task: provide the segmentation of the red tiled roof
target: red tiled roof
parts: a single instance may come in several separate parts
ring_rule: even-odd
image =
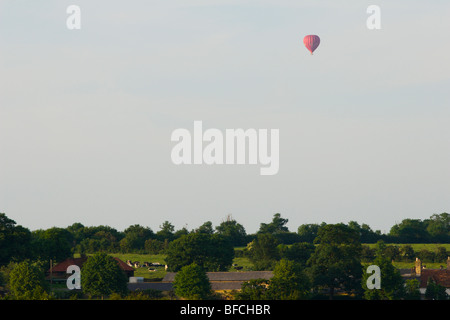
[[[420,282],[420,287],[422,288],[426,288],[430,277],[438,284],[443,286],[447,288],[450,288],[450,270],[445,269],[439,270],[441,269],[424,269],[421,271]]]
[[[116,257],[113,258],[118,262],[120,268],[125,271],[134,271],[134,268],[133,268],[118,258]]]
[[[62,272],[66,273],[67,269],[70,265],[76,265],[81,268],[83,264],[87,261],[87,257],[83,257],[79,258],[69,258],[54,266],[53,265],[52,272]]]

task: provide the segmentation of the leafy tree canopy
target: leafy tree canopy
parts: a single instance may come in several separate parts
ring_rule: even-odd
[[[124,272],[119,266],[118,262],[110,256],[105,253],[100,252],[90,256],[84,264],[81,270],[81,286],[84,293],[94,296],[108,296],[113,293],[122,294],[127,294],[127,278]]]
[[[171,242],[167,251],[167,256],[166,260],[171,271],[178,271],[184,266],[190,265],[195,262],[198,265],[208,271],[226,271],[231,266],[234,256],[234,249],[231,243],[226,239],[218,234],[190,233],[179,238]]]
[[[211,286],[205,270],[200,266],[193,262],[192,264],[182,267],[176,275],[173,283],[175,294],[181,297],[188,299],[195,299],[195,300],[207,298],[211,293]]]

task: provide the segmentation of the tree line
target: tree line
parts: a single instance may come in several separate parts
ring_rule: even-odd
[[[229,298],[239,300],[297,300],[333,298],[338,294],[342,297],[370,300],[420,300],[419,282],[416,278],[404,279],[386,254],[386,245],[380,239],[375,246],[375,260],[371,263],[379,267],[382,286],[376,290],[369,287],[369,275],[366,271],[368,264],[363,263],[361,257],[362,246],[356,231],[343,224],[335,224],[322,227],[313,244],[305,243],[298,243],[285,247],[276,246],[276,239],[271,233],[259,234],[247,247],[251,257],[255,262],[272,264],[258,267],[273,269],[273,276],[269,279],[254,279],[243,283],[241,290],[231,292]],[[233,246],[221,236],[211,234],[191,233],[174,240],[169,246],[167,260],[171,266],[171,271],[177,272],[173,283],[174,289],[167,297],[178,297],[190,299],[221,299],[212,290],[206,272],[225,270],[230,267],[233,259]],[[111,256],[103,252],[99,252],[90,256],[81,271],[81,291],[73,292],[71,297],[82,297],[117,299],[161,299],[166,298],[162,293],[130,292],[127,287],[127,279]],[[44,270],[42,262],[31,262],[26,260],[18,263],[10,263],[10,269],[3,271],[3,281],[0,274],[0,283],[7,283],[8,291],[3,299],[38,300],[57,299],[56,292],[49,289],[49,284],[44,278]],[[427,284],[425,297],[431,300],[445,300],[449,299],[444,287],[430,280]]]
[[[270,241],[274,241],[284,255],[294,254],[292,248],[288,249],[287,245],[305,246],[315,242],[321,229],[327,226],[325,222],[318,224],[304,224],[299,226],[296,233],[291,231],[287,228],[288,219],[283,218],[279,213],[274,214],[272,221],[260,224],[259,230],[253,234],[247,234],[244,226],[229,216],[215,228],[210,220],[195,229],[189,230],[185,227],[178,230],[168,221],[164,221],[156,233],[149,226],[132,225],[122,231],[106,225],[94,226],[85,226],[78,222],[65,228],[55,227],[31,231],[7,217],[5,213],[0,213],[0,266],[5,265],[11,261],[20,261],[24,259],[35,259],[61,261],[76,253],[83,254],[90,254],[98,252],[115,253],[143,253],[154,254],[167,253],[169,249],[169,244],[189,234],[196,234],[213,235],[218,239],[229,242],[233,247],[245,247],[252,245],[258,246],[259,242],[263,241],[261,235],[271,235]],[[374,231],[366,224],[362,224],[352,221],[345,225],[357,234],[359,243],[374,243],[381,241],[388,243],[450,243],[450,215],[447,213],[433,214],[429,219],[405,219],[391,228],[388,234],[382,234],[379,230]],[[402,248],[390,246],[392,259],[403,259],[412,258],[414,254],[409,247]],[[375,255],[366,247],[363,255],[369,259]],[[432,261],[437,258],[423,252],[424,258]]]
[[[361,299],[416,299],[418,295],[418,279],[404,280],[392,263],[392,258],[397,249],[404,258],[409,250],[407,246],[386,245],[380,238],[371,249],[362,244],[362,232],[356,223],[323,224],[318,227],[316,236],[310,239],[302,238],[300,231],[295,238],[286,226],[288,220],[275,213],[270,223],[261,223],[260,229],[256,234],[248,236],[243,228],[234,220],[230,218],[214,229],[209,221],[193,231],[177,233],[169,223],[164,223],[159,232],[153,233],[150,228],[135,225],[127,228],[121,238],[116,230],[119,240],[106,242],[108,250],[151,250],[149,244],[158,241],[168,246],[163,249],[170,271],[177,272],[174,286],[176,295],[187,298],[195,291],[195,298],[205,298],[209,295],[207,283],[203,283],[207,271],[228,271],[238,253],[248,258],[256,270],[273,270],[273,277],[268,280],[256,279],[244,284],[242,290],[235,294],[234,299],[315,299],[325,292],[332,299],[337,292]],[[106,241],[105,233],[115,229],[102,227],[95,234],[100,233],[103,237],[93,238],[82,236],[93,228],[76,224],[65,228],[54,228],[30,232],[2,214],[0,218],[1,223],[0,244],[2,259],[10,259],[7,267],[0,268],[0,283],[8,283],[10,296],[17,299],[33,299],[52,298],[43,277],[46,258],[62,260],[82,249],[82,243],[92,240]],[[81,276],[83,293],[97,296],[126,295],[126,279],[106,251],[100,249],[89,257]],[[368,275],[364,268],[368,265],[365,260],[380,267],[383,286],[381,290],[371,290],[366,286]],[[430,283],[430,288],[427,292],[430,299],[448,299],[444,287]],[[241,239],[231,230],[240,230]],[[444,247],[443,258],[449,254]],[[110,247],[111,243],[118,243],[118,247]],[[247,244],[239,249],[235,247],[243,243]],[[105,276],[99,276],[101,269],[105,272]],[[306,241],[292,242],[293,238]],[[305,227],[300,225],[299,231]]]

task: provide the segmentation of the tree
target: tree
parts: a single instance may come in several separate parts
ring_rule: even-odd
[[[446,213],[442,213],[440,214],[433,214],[427,222],[426,230],[430,235],[434,241],[444,243],[450,243],[450,214]]]
[[[149,239],[145,241],[145,251],[148,253],[153,254],[157,254],[161,253],[164,249],[164,242],[161,241],[156,239]]]
[[[48,293],[48,285],[45,279],[45,274],[43,269],[43,265],[40,261],[34,262],[26,260],[15,265],[11,272],[9,274],[9,290],[14,299],[21,300],[48,300],[50,297]]]
[[[119,266],[118,262],[113,258],[105,253],[101,252],[89,257],[83,265],[81,272],[81,285],[83,292],[95,296],[107,296],[113,293],[123,294],[127,294],[127,278],[123,270]]]
[[[375,257],[375,249],[374,249],[367,245],[362,245],[361,257],[361,261],[364,262],[372,262]]]
[[[371,289],[367,288],[367,280],[370,275],[365,272],[363,273],[362,284],[364,291],[364,298],[368,300],[394,300],[402,298],[405,294],[404,287],[404,282],[399,270],[392,265],[391,257],[386,255],[385,251],[386,246],[383,241],[378,241],[376,248],[376,257],[372,263],[380,268],[381,278],[381,289]]]
[[[203,224],[197,229],[194,231],[198,233],[203,233],[208,234],[210,235],[214,233],[214,229],[211,221],[208,221]]]
[[[188,299],[193,299],[195,300],[204,299],[211,295],[211,287],[208,276],[203,268],[195,263],[182,267],[181,269],[175,276],[173,284],[175,294],[181,297]]]
[[[5,213],[0,213],[0,266],[8,264],[11,260],[15,259],[19,261],[26,258],[29,254],[31,247],[31,232],[27,229],[21,226],[16,226],[16,222],[13,220],[8,218]]]
[[[222,222],[216,229],[217,233],[228,239],[232,242],[233,246],[243,246],[247,244],[246,239],[247,241],[247,235],[244,227],[235,220],[230,216],[227,216],[227,220]]]
[[[131,250],[132,242],[126,240],[121,243],[120,242],[125,236],[124,232],[120,232],[115,229],[108,226],[102,226],[104,225],[86,227],[80,223],[75,223],[65,229],[70,232],[72,236],[73,242],[72,244],[74,253],[79,253],[83,254],[88,253],[94,253],[98,251],[113,252],[117,252],[121,249],[120,244],[122,244],[122,250],[127,251]]]
[[[302,266],[292,261],[284,259],[281,259],[276,265],[273,272],[274,274],[270,281],[269,292],[271,298],[275,300],[295,300],[304,299],[308,297],[310,293],[310,283],[308,278],[303,270]]]
[[[318,231],[321,226],[326,225],[324,222],[322,225],[316,224],[304,224],[298,227],[298,231],[297,232],[301,239],[300,241],[305,242],[313,243],[316,237],[317,237]]]
[[[367,224],[363,224],[360,226],[357,222],[353,221],[348,222],[348,226],[358,232],[360,238],[360,242],[363,243],[375,243],[379,238],[380,234],[376,232],[373,231]]]
[[[349,293],[359,293],[361,289],[362,266],[360,261],[361,251],[361,246],[358,233],[344,224],[324,225],[319,231],[315,243],[318,245],[308,261],[308,270],[313,282],[313,286],[317,288],[323,287],[328,289],[330,299],[333,299],[335,289],[338,288]]]
[[[234,249],[231,243],[221,236],[216,234],[194,233],[190,233],[179,238],[171,242],[167,250],[167,256],[166,260],[170,270],[175,272],[179,271],[182,267],[195,263],[208,271],[226,271],[231,266],[234,256]]]
[[[291,245],[290,246],[282,244],[278,246],[278,250],[279,250],[281,258],[293,261],[303,266],[305,266],[312,253],[314,252],[315,248],[313,244],[305,242],[299,242]]]
[[[446,293],[446,289],[443,285],[438,284],[430,277],[428,280],[425,295],[426,298],[430,300],[448,300],[450,296]]]
[[[434,262],[435,258],[435,253],[431,251],[424,248],[420,250],[417,253],[418,258],[424,262]]]
[[[248,256],[250,260],[254,265],[257,270],[271,270],[276,262],[280,257],[279,252],[277,247],[279,243],[273,234],[257,234],[256,238],[252,242],[248,244],[247,248]]]
[[[420,300],[420,293],[419,286],[420,284],[418,280],[416,279],[407,279],[405,282],[405,294],[404,296],[405,300]]]
[[[176,239],[181,237],[181,236],[189,234],[189,232],[186,226],[184,226],[184,227],[178,230],[173,234],[175,240]]]
[[[32,232],[32,244],[34,248],[36,254],[39,258],[43,260],[47,260],[52,259],[56,261],[63,261],[68,257],[72,255],[72,251],[73,237],[71,233],[67,230],[63,228],[54,227],[44,230],[36,230]]]
[[[120,246],[123,251],[127,252],[143,250],[145,246],[145,241],[155,237],[153,231],[148,227],[144,227],[138,224],[130,226],[124,230],[125,237],[120,241]]]
[[[165,241],[167,239],[168,241],[172,241],[175,237],[174,233],[175,229],[174,225],[173,225],[168,221],[164,221],[162,225],[158,226],[160,227],[160,229],[156,234],[156,238],[161,241]]]
[[[435,254],[435,262],[445,262],[450,255],[450,251],[449,253],[446,248],[441,246],[437,248]]]
[[[416,255],[416,254],[412,246],[410,245],[402,245],[404,246],[400,247],[400,256],[402,259],[402,260],[406,262],[413,261]]]
[[[289,232],[288,228],[285,226],[288,222],[288,219],[281,218],[281,214],[280,213],[276,213],[273,217],[272,222],[268,224],[264,223],[261,223],[260,226],[258,233],[267,233],[274,234],[284,232]]]
[[[384,250],[383,255],[390,261],[397,260],[400,256],[400,250],[398,246],[392,245],[387,245]]]
[[[430,238],[429,234],[426,229],[426,223],[418,219],[405,219],[399,224],[397,224],[392,227],[389,233],[393,240],[399,243],[425,243],[429,242]]]

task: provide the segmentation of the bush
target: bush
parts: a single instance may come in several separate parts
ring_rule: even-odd
[[[426,249],[423,249],[419,251],[417,255],[418,255],[419,259],[423,261],[421,262],[434,262],[435,258],[435,253]]]
[[[446,262],[448,257],[450,254],[450,252],[447,252],[446,248],[444,247],[438,247],[434,258],[435,258],[434,262]]]

